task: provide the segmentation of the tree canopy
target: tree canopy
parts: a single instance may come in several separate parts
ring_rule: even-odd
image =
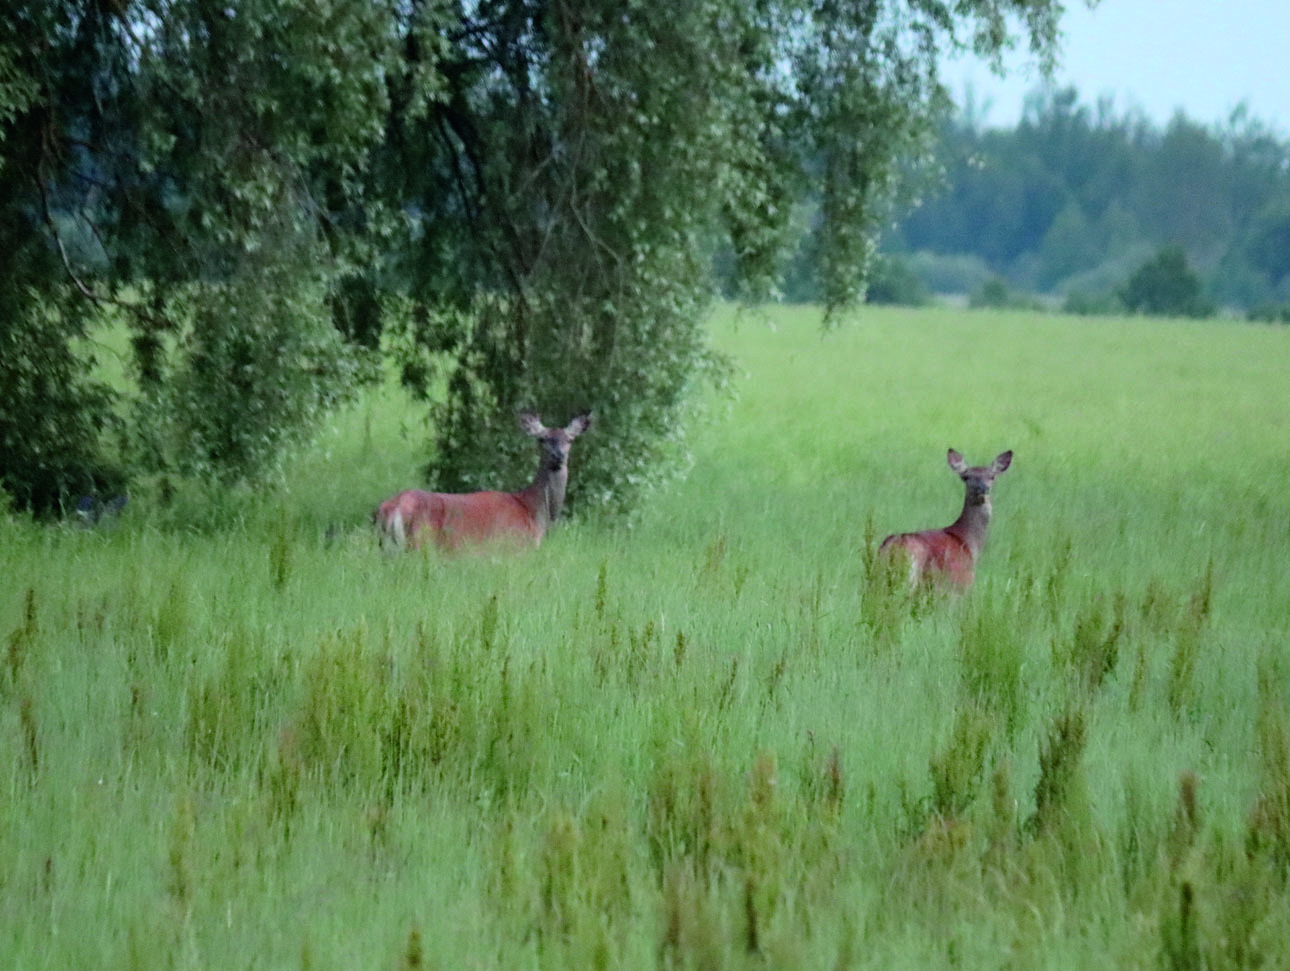
[[[716,248],[727,246],[741,293],[771,293],[795,235],[794,204],[809,187],[822,200],[813,242],[823,299],[836,312],[860,298],[878,232],[898,201],[903,178],[925,158],[947,98],[937,70],[945,52],[970,48],[993,58],[1021,36],[1041,61],[1052,57],[1061,4],[1042,0],[688,0],[666,4],[597,0],[13,0],[0,14],[0,235],[11,266],[0,284],[0,484],[22,505],[45,508],[111,480],[150,472],[237,480],[262,475],[365,375],[380,351],[397,363],[405,384],[433,405],[430,476],[444,488],[463,488],[518,474],[529,458],[510,430],[514,410],[527,406],[556,421],[589,406],[598,412],[569,501],[623,511],[681,464],[680,434],[696,382],[721,371],[702,334]],[[108,387],[96,380],[89,340],[104,325],[129,329],[129,387]]]
[[[986,128],[966,112],[946,123],[939,145],[946,172],[941,191],[929,193],[923,205],[900,220],[883,245],[894,252],[918,253],[925,263],[935,256],[976,259],[981,273],[1001,276],[1013,285],[1032,292],[1111,292],[1163,247],[1181,247],[1214,298],[1226,304],[1246,306],[1290,300],[1290,152],[1290,143],[1239,108],[1224,124],[1204,125],[1179,113],[1162,127],[1131,111],[1117,112],[1109,101],[1084,105],[1073,88],[1035,92],[1015,129]]]

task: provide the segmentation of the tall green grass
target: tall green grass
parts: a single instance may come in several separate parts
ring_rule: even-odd
[[[857,326],[822,337],[813,312],[774,310],[713,320],[714,341],[738,360],[743,376],[695,435],[692,474],[629,527],[581,523],[555,530],[539,550],[508,558],[380,554],[366,524],[373,505],[415,481],[420,415],[387,390],[360,403],[272,489],[217,499],[183,494],[164,511],[136,501],[118,522],[94,531],[0,519],[0,954],[11,968],[610,967],[1276,967],[1290,965],[1290,584],[1287,580],[1290,332],[1234,325],[929,310],[867,312]],[[947,524],[958,513],[962,488],[944,463],[949,445],[979,463],[1010,447],[1017,457],[996,485],[993,533],[969,596],[925,601],[884,594],[868,573],[874,547],[886,532]]]

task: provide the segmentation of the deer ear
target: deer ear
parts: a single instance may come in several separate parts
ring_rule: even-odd
[[[956,473],[961,475],[966,471],[967,467],[966,463],[962,455],[957,451],[952,448],[947,452],[947,461],[950,468]]]
[[[992,470],[995,474],[999,474],[1009,468],[1013,455],[1012,450],[1007,450],[996,457],[992,464]]]
[[[547,431],[538,417],[538,416],[530,412],[521,412],[517,416],[520,427],[527,434],[534,437],[540,437]]]
[[[591,412],[584,412],[571,420],[569,424],[565,429],[566,434],[571,438],[575,438],[582,434],[589,428],[592,418]]]

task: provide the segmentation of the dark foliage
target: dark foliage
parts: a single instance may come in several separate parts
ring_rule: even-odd
[[[570,502],[622,511],[684,465],[683,428],[696,385],[722,376],[701,329],[714,288],[712,252],[724,245],[737,293],[755,298],[771,293],[797,234],[795,202],[808,196],[819,204],[811,230],[812,277],[832,315],[863,297],[877,235],[909,176],[927,156],[946,97],[937,68],[947,49],[998,54],[1016,23],[1040,58],[1052,57],[1060,4],[1030,0],[901,3],[704,0],[627,6],[608,0],[340,0],[322,5],[273,0],[218,5],[196,0],[16,0],[0,9],[0,245],[12,257],[0,302],[10,353],[0,357],[0,434],[31,447],[0,455],[0,480],[20,505],[49,504],[97,476],[101,453],[118,455],[122,472],[199,476],[225,482],[263,478],[351,389],[377,348],[393,353],[408,387],[434,404],[430,472],[444,488],[464,488],[514,477],[528,462],[510,431],[515,409],[531,407],[557,421],[594,406],[600,426],[582,451]],[[128,383],[116,402],[94,383],[85,341],[106,326],[129,331]]]
[[[1155,256],[1142,264],[1129,278],[1117,295],[1129,312],[1163,316],[1206,317],[1215,314],[1214,304],[1203,296],[1201,280],[1188,264],[1186,254],[1180,246],[1167,246],[1160,249]]]

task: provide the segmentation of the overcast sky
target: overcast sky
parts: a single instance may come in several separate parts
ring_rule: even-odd
[[[1055,81],[1060,86],[1075,86],[1083,104],[1094,105],[1103,94],[1112,96],[1117,115],[1135,107],[1162,126],[1180,108],[1193,120],[1206,124],[1226,121],[1232,110],[1244,100],[1252,115],[1284,137],[1290,137],[1290,0],[1103,0],[1091,11],[1079,0],[1068,0],[1063,22],[1064,36]],[[979,62],[950,63],[944,75],[960,105],[969,84],[979,106],[987,104],[986,125],[1011,126],[1020,118],[1024,96],[1042,81],[1029,57],[1019,54],[1009,60],[1009,78],[999,81]]]

